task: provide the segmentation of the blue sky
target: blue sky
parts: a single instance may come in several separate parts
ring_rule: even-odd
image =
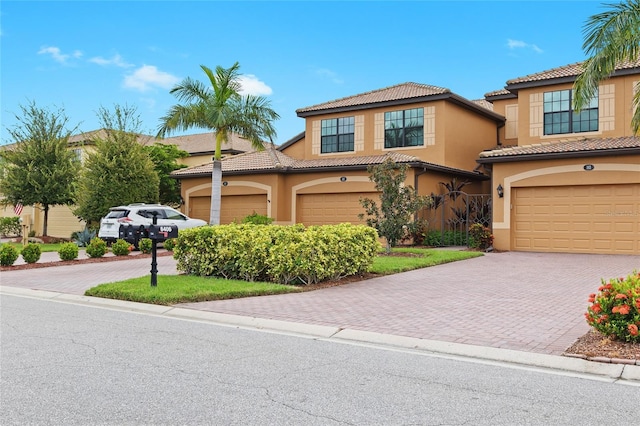
[[[278,145],[304,130],[304,120],[296,116],[295,109],[409,81],[444,87],[468,99],[482,98],[485,93],[502,88],[508,79],[583,60],[582,29],[588,17],[603,10],[601,1],[296,1],[180,1],[43,1],[4,1],[0,4],[1,144],[12,142],[6,129],[16,125],[15,115],[29,102],[54,110],[63,107],[72,128],[77,124],[82,132],[99,128],[96,112],[101,106],[109,108],[115,104],[136,106],[146,133],[155,134],[161,117],[178,101],[168,91],[186,76],[204,80],[200,65],[228,67],[239,61],[246,92],[267,96],[281,117],[276,123]]]

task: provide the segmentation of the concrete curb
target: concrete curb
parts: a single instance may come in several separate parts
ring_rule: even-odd
[[[277,320],[217,313],[168,306],[154,305],[132,302],[12,287],[0,286],[0,294],[51,300],[67,303],[78,304],[109,309],[113,309],[178,319],[209,322],[219,325],[286,333],[301,336],[348,343],[366,343],[374,345],[422,351],[429,353],[467,358],[583,374],[601,376],[611,379],[627,381],[640,385],[640,366],[625,364],[612,364],[591,361],[579,358],[523,352],[512,350],[455,343],[392,335],[326,326],[313,325]]]

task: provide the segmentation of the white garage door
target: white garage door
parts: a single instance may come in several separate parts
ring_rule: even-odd
[[[522,251],[566,252],[575,253],[628,254],[640,254],[640,184],[622,184],[620,185],[598,185],[514,188],[512,204],[512,249]]]
[[[358,219],[358,214],[364,213],[364,209],[359,201],[361,197],[375,199],[379,204],[379,195],[376,193],[335,193],[333,194],[302,194],[297,196],[297,211],[296,222],[305,224],[307,226],[313,225],[336,224],[349,222],[355,224],[364,224],[366,221]]]

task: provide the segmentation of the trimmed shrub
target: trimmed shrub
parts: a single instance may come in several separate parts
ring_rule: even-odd
[[[28,243],[21,251],[21,255],[24,261],[29,264],[36,263],[40,259],[41,255],[41,249],[38,244],[32,243]]]
[[[2,244],[0,247],[0,266],[9,266],[13,265],[18,258],[19,254],[18,250],[13,246],[9,244]]]
[[[467,244],[466,232],[462,231],[445,230],[444,232],[437,230],[430,230],[425,236],[423,243],[424,245],[432,247],[451,246],[463,246]]]
[[[477,223],[470,226],[469,231],[469,247],[476,249],[485,250],[492,246],[494,238],[489,228],[482,225],[482,224]]]
[[[97,237],[94,237],[86,248],[86,253],[89,257],[93,258],[97,258],[102,257],[106,254],[107,250],[107,245],[105,241]]]
[[[77,244],[72,242],[62,244],[58,251],[59,256],[61,260],[65,261],[69,261],[78,258],[79,253],[79,249]]]
[[[269,216],[259,214],[255,212],[254,213],[245,217],[242,221],[242,223],[246,224],[263,225],[267,225],[272,224],[273,220],[273,218],[267,217]]]
[[[138,243],[138,247],[141,252],[145,254],[147,254],[151,253],[153,244],[151,239],[147,238],[142,238]]]
[[[21,235],[21,225],[19,217],[0,217],[0,235],[5,236],[16,236]]]
[[[124,256],[129,255],[129,253],[133,250],[133,246],[129,243],[126,241],[122,239],[118,239],[111,245],[111,249],[114,255],[119,256]]]
[[[306,227],[302,225],[284,226],[274,225],[230,224],[232,225],[198,227],[181,231],[174,252],[178,270],[194,275],[209,276],[216,276],[232,279],[271,281],[282,283],[311,284],[366,272],[373,261],[380,247],[377,232],[372,228],[362,225],[347,224]]]
[[[173,251],[175,247],[176,243],[176,239],[175,238],[171,238],[169,239],[168,239],[163,242],[163,246],[166,250],[171,251]]]
[[[640,342],[640,272],[635,271],[625,278],[610,279],[607,283],[604,279],[596,294],[591,294],[588,300],[591,304],[585,314],[588,324],[603,334],[609,336],[614,336],[619,339],[629,342]]]

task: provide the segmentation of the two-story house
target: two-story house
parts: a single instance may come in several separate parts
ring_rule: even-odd
[[[423,195],[443,193],[442,183],[454,180],[470,182],[465,192],[490,192],[489,176],[478,170],[477,157],[479,152],[495,147],[498,142],[497,129],[504,124],[504,117],[492,111],[490,103],[470,101],[444,88],[414,83],[405,83],[299,109],[296,114],[305,120],[305,131],[277,148],[270,146],[264,151],[238,155],[222,161],[223,177],[221,223],[229,223],[253,213],[268,215],[281,224],[302,223],[306,225],[339,223],[344,222],[359,223],[358,214],[365,212],[360,203],[360,197],[374,198],[378,196],[366,170],[369,165],[380,164],[388,157],[409,166],[406,182]],[[189,216],[209,220],[212,162],[204,165],[176,171],[173,175],[180,179],[186,212]]]
[[[598,92],[586,108],[579,113],[572,109],[573,83],[581,71],[581,62],[510,80],[503,89],[486,94],[485,99],[493,103],[494,111],[506,117],[505,127],[500,128],[500,147],[480,153],[478,162],[492,170],[494,248],[506,250],[587,253],[640,254],[640,138],[633,135],[630,124],[633,113],[632,99],[640,84],[640,61],[620,64],[612,76],[600,84]]]

